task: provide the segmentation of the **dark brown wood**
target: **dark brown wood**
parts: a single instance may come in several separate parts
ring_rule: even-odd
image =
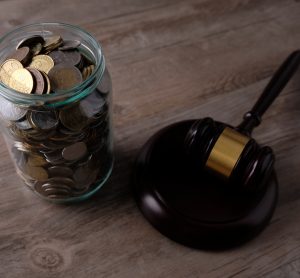
[[[174,243],[152,228],[139,211],[133,199],[130,182],[134,159],[140,148],[154,132],[172,123],[182,120],[209,116],[216,120],[237,125],[242,114],[247,111],[258,97],[276,69],[289,53],[300,47],[300,2],[292,0],[230,0],[226,1],[210,0],[91,0],[87,1],[75,0],[42,1],[36,0],[1,0],[0,5],[0,34],[4,33],[21,24],[43,21],[53,21],[66,22],[78,25],[92,33],[102,44],[108,66],[112,76],[114,96],[115,165],[112,178],[96,197],[84,203],[72,206],[59,206],[47,203],[32,195],[21,183],[17,177],[3,140],[1,138],[0,157],[1,189],[0,204],[0,277],[19,278],[54,277],[58,278],[111,277],[297,277],[299,272],[300,240],[300,192],[299,188],[300,126],[300,77],[299,71],[265,115],[262,123],[253,134],[259,142],[272,146],[277,158],[275,166],[280,186],[278,207],[270,224],[256,239],[241,247],[230,251],[217,253],[197,251]]]
[[[173,124],[157,132],[143,147],[136,163],[134,177],[134,187],[135,197],[139,207],[149,222],[163,234],[179,243],[196,248],[212,250],[219,250],[233,248],[251,239],[262,231],[271,219],[277,202],[278,186],[275,174],[267,179],[267,184],[263,190],[250,193],[240,189],[246,186],[236,182],[235,187],[212,174],[191,163],[184,150],[184,143],[187,133],[195,121],[191,120]],[[220,122],[215,124],[223,126]],[[260,178],[256,182],[264,180]]]

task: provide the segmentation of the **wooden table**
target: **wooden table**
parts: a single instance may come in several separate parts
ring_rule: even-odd
[[[222,121],[238,124],[244,112],[249,109],[264,87],[274,71],[287,55],[300,46],[300,0],[275,0],[259,1],[237,0],[220,1],[214,0],[162,0],[158,1],[132,0],[81,1],[76,0],[43,1],[33,0],[1,0],[0,5],[0,30],[1,34],[21,24],[43,21],[60,21],[79,25],[90,32],[102,43],[113,80],[114,93],[115,165],[112,177],[98,195],[86,202],[77,205],[61,206],[42,201],[26,189],[16,175],[3,141],[0,150],[1,191],[0,198],[0,278],[31,277],[81,278],[86,277],[300,277],[300,176],[299,166],[300,146],[300,71],[266,114],[262,126],[255,131],[255,136],[261,141],[273,147],[277,156],[276,167],[280,184],[280,195],[278,207],[270,224],[260,236],[240,248],[222,252],[213,252],[194,250],[177,244],[164,237],[145,220],[137,208],[132,196],[130,178],[134,159],[139,149],[154,132],[171,123],[185,119],[209,116]]]

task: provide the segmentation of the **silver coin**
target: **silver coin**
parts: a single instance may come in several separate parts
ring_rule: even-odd
[[[60,161],[64,161],[62,156],[61,154],[61,150],[57,150],[53,151],[49,153],[45,153],[43,154],[48,162],[53,163]]]
[[[60,47],[59,46],[59,50],[65,51],[66,50],[72,50],[78,48],[81,44],[82,43],[78,40],[66,40],[62,43],[64,44]]]
[[[30,123],[26,118],[24,121],[15,122],[16,127],[21,130],[27,130],[32,129],[32,127]]]
[[[0,97],[0,116],[1,116],[5,119],[11,121],[18,121],[25,117],[27,110],[24,109],[9,101],[2,97]]]
[[[33,125],[36,128],[42,130],[49,130],[55,128],[58,124],[59,122],[57,114],[53,111],[31,111],[30,116],[29,114],[30,120],[30,121]]]

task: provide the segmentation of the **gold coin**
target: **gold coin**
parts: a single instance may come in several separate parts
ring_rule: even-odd
[[[44,48],[48,48],[49,46],[57,44],[61,41],[62,41],[62,40],[61,36],[57,35],[53,36],[52,36],[45,39]]]
[[[35,180],[42,181],[47,180],[48,178],[48,174],[46,170],[44,168],[36,166],[30,166],[27,164],[25,168],[25,171],[28,176]]]
[[[54,64],[54,62],[50,56],[46,55],[38,55],[34,57],[33,58],[31,64],[30,63],[29,67],[32,67],[44,72],[47,73],[53,68]]]
[[[47,161],[44,158],[44,157],[38,155],[32,154],[30,154],[29,158],[28,156],[27,164],[30,166],[43,166],[47,165]]]
[[[34,84],[33,78],[30,72],[27,70],[23,68],[22,68],[14,71],[11,76],[9,83],[9,86],[13,89],[20,92],[29,94],[32,92]]]
[[[45,39],[44,48],[44,52],[47,53],[48,53],[56,49],[60,46],[62,45],[63,41],[61,37],[62,36],[57,35]]]
[[[0,69],[0,81],[6,85],[10,86],[9,85],[9,83],[12,73],[17,70],[23,68],[23,65],[18,61],[14,59],[9,59],[7,60],[1,64]]]

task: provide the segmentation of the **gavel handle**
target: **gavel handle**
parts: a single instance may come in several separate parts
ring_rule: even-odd
[[[300,49],[290,54],[277,70],[265,88],[263,92],[251,110],[244,115],[244,119],[242,123],[237,127],[240,131],[246,134],[250,135],[253,129],[261,123],[261,119],[264,113],[269,107],[280,93],[297,70],[300,63]]]

